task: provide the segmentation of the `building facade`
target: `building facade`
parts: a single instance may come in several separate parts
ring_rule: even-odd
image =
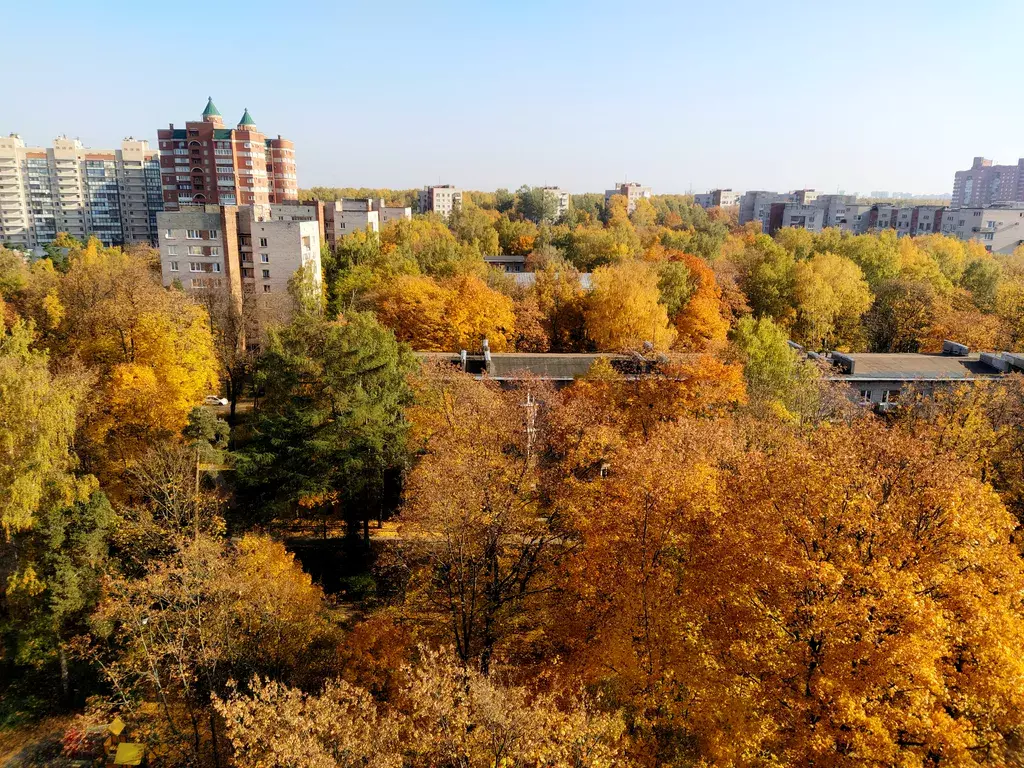
[[[740,200],[741,194],[730,189],[716,189],[705,193],[694,195],[694,203],[699,206],[706,209],[713,207],[726,207],[738,205]]]
[[[541,188],[545,196],[553,200],[555,207],[553,216],[553,220],[557,220],[568,213],[570,206],[570,194],[558,187],[552,186],[545,186]]]
[[[162,209],[158,157],[147,142],[128,138],[121,142],[121,149],[97,150],[84,147],[77,139],[57,138],[51,147],[28,147],[18,135],[0,138],[0,241],[22,249],[39,251],[63,231],[83,241],[94,236],[107,246],[143,242],[156,245],[157,239],[156,214]]]
[[[463,192],[452,185],[447,185],[428,186],[418,192],[418,205],[419,213],[426,213],[433,212],[445,217],[449,216],[455,208],[461,208]]]
[[[160,260],[163,285],[169,286],[178,281],[186,291],[222,290],[240,303],[247,294],[259,296],[288,296],[288,282],[298,270],[309,265],[315,282],[321,280],[320,249],[320,229],[317,221],[275,220],[270,206],[247,206],[194,205],[158,214]]]
[[[627,206],[627,212],[632,213],[635,209],[639,200],[644,199],[649,200],[652,196],[652,188],[644,186],[636,182],[623,182],[618,184],[612,189],[606,190],[605,195],[605,208],[609,207],[612,199],[615,195],[621,195],[626,198]]]
[[[1010,254],[1024,243],[1024,204],[1007,203],[997,206],[968,208],[968,207],[943,209],[941,216],[941,234],[957,237],[962,240],[976,240],[982,243],[988,251],[995,253]]]
[[[1019,159],[1017,165],[993,165],[991,160],[981,157],[974,157],[971,169],[955,172],[952,196],[950,207],[954,208],[981,207],[1004,202],[1024,202],[1024,158]]]
[[[245,110],[236,128],[224,128],[223,118],[210,98],[200,120],[186,123],[184,128],[176,129],[173,124],[157,131],[164,209],[173,211],[184,205],[262,205],[298,200],[298,190],[295,166],[294,145],[283,137],[269,138],[259,131],[249,112]]]

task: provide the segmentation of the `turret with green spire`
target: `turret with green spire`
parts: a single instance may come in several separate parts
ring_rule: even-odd
[[[256,125],[247,108],[245,108],[244,113],[238,124],[238,129],[249,130],[255,130]]]
[[[203,121],[218,124],[222,124],[222,117],[212,100],[212,96],[208,98],[208,102],[202,114]]]

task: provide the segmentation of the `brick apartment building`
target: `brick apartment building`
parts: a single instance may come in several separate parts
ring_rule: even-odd
[[[184,205],[261,205],[297,201],[298,194],[293,143],[281,137],[269,138],[258,129],[248,110],[244,112],[236,128],[224,128],[223,118],[210,98],[199,121],[186,123],[184,128],[175,128],[173,124],[157,132],[160,157],[164,210],[173,211]]]
[[[1017,165],[993,165],[991,160],[981,157],[975,157],[970,169],[955,172],[952,196],[950,207],[982,207],[998,203],[1011,202],[1024,202],[1024,158],[1019,159]]]

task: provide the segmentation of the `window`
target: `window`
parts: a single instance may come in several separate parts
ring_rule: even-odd
[[[193,246],[189,245],[187,249],[188,256],[199,256],[203,255],[203,251],[201,246]]]
[[[177,255],[177,246],[175,245],[170,245],[168,246],[167,247],[167,254],[172,256]]]
[[[270,293],[271,291],[271,286],[267,285],[263,285],[263,292],[266,293]]]
[[[219,251],[219,247],[213,246],[215,247],[210,247],[210,255],[213,256],[218,256],[220,255]]]
[[[265,279],[270,279],[270,271],[269,269],[265,269],[263,270],[262,271],[262,278]]]
[[[344,229],[346,228],[346,224],[345,222],[341,222],[340,225],[340,229]]]
[[[871,402],[871,391],[867,389],[860,389],[859,392],[859,403],[866,404]]]
[[[254,270],[250,268],[243,268],[242,273],[243,277],[248,278],[254,278]]]
[[[202,263],[194,262],[190,262],[190,272],[203,272],[203,267]]]
[[[179,262],[175,261],[171,261],[169,267],[170,271],[179,271]]]
[[[200,235],[198,230],[186,230],[186,239],[200,239]]]
[[[217,239],[219,235],[219,231],[215,229],[211,229],[209,233],[208,239]]]
[[[165,238],[170,239],[174,239],[173,230],[170,229],[166,229],[165,232]]]
[[[219,263],[213,263],[212,266],[212,271],[215,273],[220,273],[221,271],[221,264]]]
[[[882,393],[882,403],[898,403],[899,401],[901,390],[887,390]]]
[[[267,238],[260,238],[260,246],[262,247],[266,247],[268,246],[268,242]]]
[[[261,259],[261,263],[269,263],[269,255],[265,253],[260,253]]]
[[[202,280],[200,279],[192,279],[191,282],[191,287],[196,288],[198,288],[202,286]]]

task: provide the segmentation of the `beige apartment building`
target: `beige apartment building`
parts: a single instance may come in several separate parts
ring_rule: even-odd
[[[333,249],[339,239],[352,232],[361,231],[378,232],[381,226],[390,221],[407,220],[412,218],[411,208],[399,206],[386,206],[382,199],[344,199],[331,202],[311,201],[271,205],[271,217],[278,221],[318,221],[321,242],[325,242]]]
[[[119,149],[99,150],[84,147],[78,139],[57,138],[51,147],[27,147],[19,135],[13,134],[0,140],[0,243],[38,252],[63,231],[83,241],[95,235],[106,246],[142,242],[157,244],[156,214],[162,209],[158,153],[144,141],[126,138]]]
[[[186,291],[221,289],[241,304],[244,295],[255,295],[258,305],[281,305],[282,297],[288,297],[288,282],[298,270],[309,265],[316,282],[321,281],[320,244],[320,226],[317,221],[274,220],[270,206],[192,206],[158,214],[160,260],[163,285],[169,286],[178,281]]]
[[[463,192],[452,185],[447,185],[428,186],[418,192],[418,205],[419,213],[433,212],[445,217],[449,216],[455,208],[461,207],[462,203]]]
[[[990,253],[1010,254],[1019,246],[1024,243],[1024,204],[1016,203],[1008,203],[1003,205],[980,208],[953,208],[945,209],[942,214],[941,227],[942,234],[955,236],[963,240],[979,240]]]
[[[540,188],[542,189],[546,197],[550,197],[555,202],[555,208],[553,220],[557,220],[569,212],[570,204],[570,197],[569,193],[556,186],[545,186]]]
[[[636,182],[623,182],[616,184],[615,188],[606,190],[605,195],[605,207],[610,206],[612,197],[616,195],[621,195],[625,197],[627,202],[627,212],[632,213],[636,208],[638,201],[642,199],[650,199],[652,196],[652,188],[643,186]]]

